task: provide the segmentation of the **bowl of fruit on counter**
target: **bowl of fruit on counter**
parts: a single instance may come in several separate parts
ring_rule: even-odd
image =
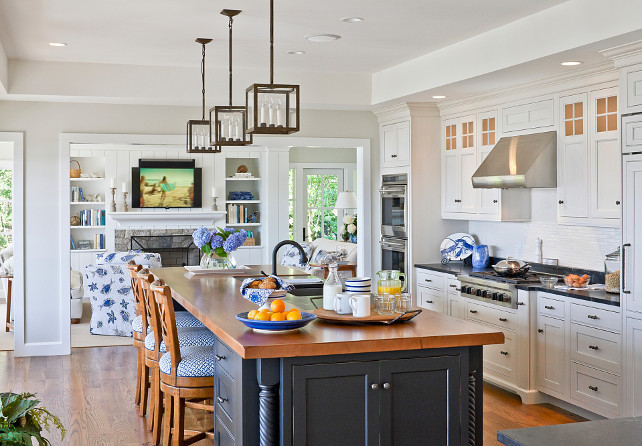
[[[576,288],[578,289],[587,288],[589,284],[590,278],[589,274],[578,275],[574,274],[570,274],[564,277],[564,281],[567,286],[571,288]]]
[[[237,314],[236,318],[248,327],[253,329],[255,332],[266,333],[272,333],[297,330],[317,318],[313,313],[302,312],[295,308],[286,311],[285,303],[279,299],[275,299],[270,304],[270,308],[263,308]]]

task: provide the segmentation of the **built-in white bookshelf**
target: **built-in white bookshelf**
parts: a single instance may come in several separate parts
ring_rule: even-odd
[[[227,213],[226,226],[236,228],[245,229],[255,238],[256,247],[243,247],[246,248],[261,248],[262,216],[262,194],[261,171],[261,161],[260,157],[236,157],[228,156],[225,160],[225,206]],[[230,199],[230,193],[235,192],[251,192],[254,199],[246,200]],[[252,176],[250,177],[236,175],[237,170],[240,165],[245,165]],[[248,221],[253,215],[257,216],[255,221]]]
[[[71,236],[70,247],[72,255],[80,253],[99,252],[105,251],[104,247],[106,242],[105,226],[107,215],[105,206],[108,187],[105,176],[105,158],[92,156],[72,156],[70,159],[74,165],[73,161],[78,161],[83,175],[89,175],[76,178],[69,178],[70,187],[68,201],[71,217],[77,216],[80,220],[80,225],[70,225]],[[90,249],[78,249],[85,240],[89,242]]]

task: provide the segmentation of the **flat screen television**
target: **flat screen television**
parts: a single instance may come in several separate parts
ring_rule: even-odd
[[[132,168],[132,208],[202,208],[202,169],[195,167],[194,160],[148,160],[140,159],[138,167]]]

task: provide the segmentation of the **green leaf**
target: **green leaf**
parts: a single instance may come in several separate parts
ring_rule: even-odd
[[[218,248],[216,248],[215,253],[221,257],[224,258],[228,257],[227,256],[227,254],[224,248],[220,247]]]
[[[204,245],[201,249],[205,254],[209,254],[211,251],[211,246],[208,242],[208,244]]]

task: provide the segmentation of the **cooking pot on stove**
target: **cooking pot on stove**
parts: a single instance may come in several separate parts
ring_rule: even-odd
[[[523,276],[528,272],[530,268],[530,264],[510,257],[506,258],[508,259],[503,260],[492,266],[492,267],[499,275],[507,277],[512,277]]]

